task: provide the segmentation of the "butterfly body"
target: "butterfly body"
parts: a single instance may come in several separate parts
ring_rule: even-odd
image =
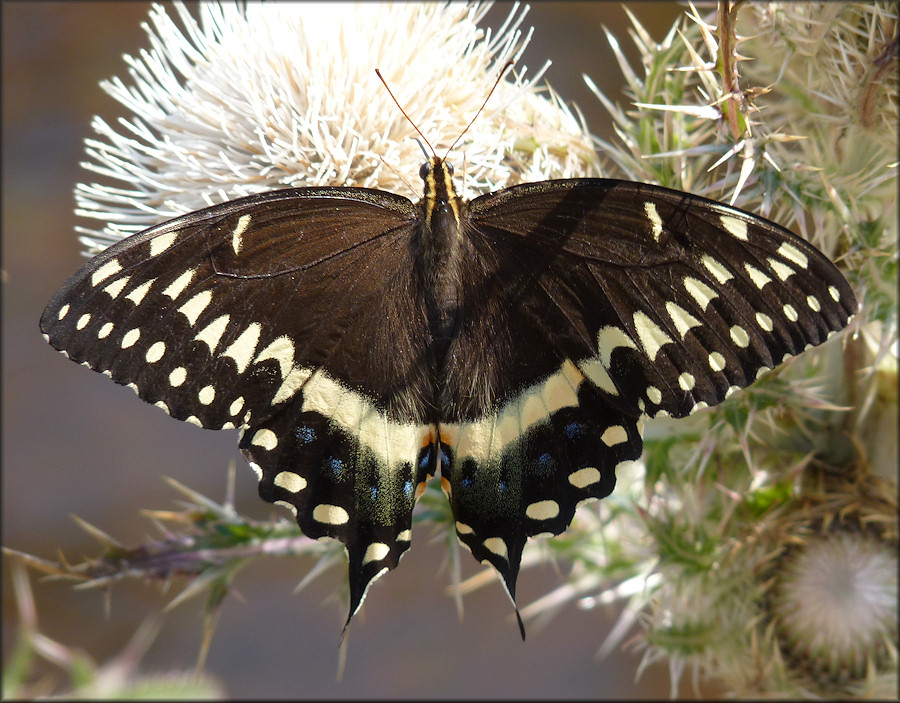
[[[452,171],[444,161],[435,158],[433,162],[424,165],[421,172],[425,186],[422,208],[420,234],[417,240],[417,265],[421,275],[424,294],[424,303],[428,318],[434,356],[435,372],[445,363],[449,346],[455,335],[459,313],[464,248],[463,214],[459,211],[466,206],[455,195],[452,180]],[[441,398],[435,397],[435,409],[441,408]]]
[[[563,533],[580,503],[611,493],[617,467],[641,457],[641,417],[681,417],[721,401],[788,357],[820,343],[847,324],[857,307],[851,288],[830,261],[807,242],[774,223],[713,201],[650,185],[602,179],[576,179],[523,184],[465,201],[456,196],[449,165],[437,157],[423,167],[424,198],[417,204],[389,192],[354,188],[300,188],[258,194],[185,215],[115,244],[83,266],[49,302],[40,326],[53,347],[122,383],[176,418],[213,429],[239,428],[241,449],[259,476],[261,497],[289,508],[307,536],[339,538],[348,549],[352,617],[374,578],[393,568],[410,544],[412,509],[428,478],[438,474],[452,506],[458,538],[477,558],[496,567],[512,599],[522,550],[528,537]]]

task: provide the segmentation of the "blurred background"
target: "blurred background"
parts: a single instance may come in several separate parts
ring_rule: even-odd
[[[54,560],[61,550],[71,562],[100,553],[98,547],[70,518],[74,513],[129,545],[156,534],[139,510],[174,508],[179,497],[161,479],[167,475],[218,500],[224,497],[228,462],[237,463],[236,505],[243,514],[263,520],[277,509],[258,499],[255,478],[238,451],[235,432],[208,432],[174,420],[136,399],[131,392],[65,360],[42,341],[37,320],[53,293],[83,261],[74,232],[74,184],[90,176],[79,166],[92,115],[99,114],[112,123],[124,110],[98,87],[99,80],[127,74],[122,54],[135,54],[149,45],[142,28],[151,5],[140,2],[3,2],[2,7],[3,94],[2,349],[2,541],[5,546]],[[527,642],[521,643],[508,600],[498,583],[466,596],[462,622],[447,591],[450,581],[444,544],[425,527],[414,534],[414,544],[397,571],[373,587],[350,632],[347,663],[342,682],[336,682],[339,636],[346,612],[331,594],[346,578],[343,568],[330,571],[297,596],[291,590],[313,564],[300,559],[257,560],[234,583],[241,596],[226,599],[206,666],[232,697],[412,697],[657,698],[670,693],[666,664],[651,665],[635,683],[641,653],[630,648],[600,662],[595,655],[618,617],[617,609],[581,611],[570,605],[541,629],[531,625]],[[620,3],[536,3],[525,21],[536,30],[523,61],[532,74],[548,58],[554,62],[544,79],[568,101],[577,103],[594,135],[612,138],[610,119],[581,80],[586,72],[609,97],[622,102],[620,73],[601,27],[609,27],[636,68],[641,63],[627,35],[628,19]],[[62,644],[80,648],[101,662],[121,651],[141,622],[168,602],[155,585],[123,581],[113,589],[109,619],[102,591],[74,591],[70,584],[33,582],[42,632]],[[180,605],[166,617],[164,627],[141,667],[144,672],[192,669],[202,638],[202,602]],[[519,578],[519,604],[525,605],[559,585],[567,565],[524,570]],[[629,3],[629,7],[656,39],[661,39],[683,9],[674,3]],[[18,625],[6,562],[3,569],[3,651],[8,654]],[[484,24],[498,27],[509,11],[509,3],[497,3]],[[476,562],[463,554],[463,576],[476,573]]]

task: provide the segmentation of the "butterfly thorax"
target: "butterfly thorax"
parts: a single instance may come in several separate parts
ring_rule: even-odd
[[[435,360],[439,366],[445,357],[450,341],[454,337],[458,321],[461,245],[462,241],[461,222],[461,209],[465,205],[456,195],[452,181],[452,166],[436,157],[431,163],[424,164],[420,172],[424,182],[424,198],[419,205],[424,209],[421,226],[417,238],[417,262],[431,335],[435,343]]]

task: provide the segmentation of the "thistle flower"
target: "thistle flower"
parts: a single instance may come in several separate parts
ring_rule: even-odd
[[[808,541],[792,555],[779,578],[778,587],[773,595],[772,612],[778,623],[783,648],[809,668],[811,676],[826,680],[863,678],[871,664],[890,664],[890,658],[896,658],[897,618],[897,552],[879,539],[854,532],[837,531],[829,538],[817,537]]]
[[[173,5],[182,30],[163,6],[154,6],[147,27],[152,49],[128,58],[130,84],[116,77],[101,86],[135,115],[115,128],[98,116],[92,124],[98,138],[87,140],[88,169],[119,184],[83,183],[76,187],[78,215],[102,221],[102,229],[81,228],[82,242],[92,254],[113,241],[180,214],[237,197],[281,187],[328,185],[362,186],[402,192],[407,189],[406,175],[417,173],[423,156],[413,138],[417,135],[374,74],[378,67],[393,87],[401,105],[437,149],[445,148],[461,135],[482,104],[503,64],[520,56],[530,38],[519,29],[526,13],[514,7],[496,37],[477,27],[489,5],[280,4],[202,3],[196,19],[180,2]],[[523,181],[584,174],[594,158],[588,135],[558,98],[537,93],[541,71],[526,81],[524,67],[515,67],[517,78],[501,82],[485,111],[457,145],[452,158],[464,155],[466,170],[463,188],[470,193]],[[442,59],[423,71],[415,57],[437,53]]]

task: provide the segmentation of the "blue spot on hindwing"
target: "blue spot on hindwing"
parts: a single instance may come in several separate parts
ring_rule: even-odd
[[[332,474],[334,478],[339,479],[341,478],[344,471],[344,462],[340,459],[336,457],[332,457],[326,461],[326,469]]]
[[[316,438],[316,432],[314,428],[306,425],[298,427],[295,431],[295,436],[298,441],[303,444],[307,444],[314,441]]]
[[[567,424],[564,429],[564,432],[568,439],[573,439],[582,436],[584,433],[584,427],[582,423],[573,421]]]

